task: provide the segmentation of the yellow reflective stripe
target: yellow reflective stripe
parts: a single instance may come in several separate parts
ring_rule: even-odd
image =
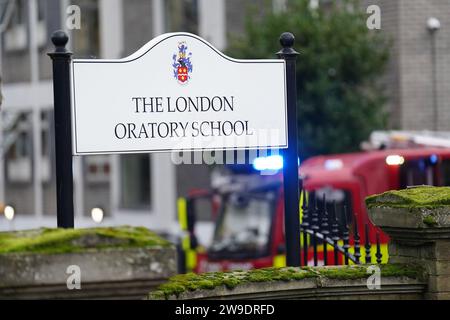
[[[191,271],[196,267],[197,261],[197,254],[195,250],[187,250],[186,253],[186,266],[189,271]]]
[[[317,243],[317,252],[323,252],[323,241],[321,244]],[[334,246],[331,244],[327,243],[327,245],[328,251],[333,250]],[[343,240],[339,240],[338,242],[338,246],[343,247]],[[308,244],[310,247],[310,239],[311,235],[308,234]]]
[[[300,192],[299,207],[299,215],[300,223],[302,223],[303,217],[303,204],[305,200],[304,197],[304,193],[302,192]],[[304,241],[303,232],[300,237],[300,244],[302,248],[304,244]],[[309,235],[307,235],[307,245],[309,245],[310,239]],[[304,192],[306,193],[306,199],[308,196],[308,192]]]
[[[273,266],[277,268],[285,267],[286,265],[286,256],[284,255],[275,255],[273,261]]]
[[[299,207],[299,212],[300,222],[302,222],[303,216],[303,204],[305,199],[304,198],[304,193],[302,192],[300,192]],[[308,197],[308,192],[305,192],[306,196],[307,199]]]
[[[300,238],[301,247],[303,248],[304,242],[304,234],[302,231]],[[311,240],[310,242],[311,236],[309,234],[305,234],[307,235],[306,240],[307,238],[307,246],[311,246],[310,245]]]
[[[186,267],[188,271],[193,271],[197,264],[197,254],[196,250],[191,249],[191,241],[189,233],[182,238],[182,248],[185,253],[185,259]],[[187,200],[184,198],[180,198],[177,200],[178,216],[179,223],[182,231],[187,231],[188,229],[187,203]]]
[[[380,249],[382,256],[381,262],[382,264],[386,264],[387,263],[389,258],[388,249],[388,244],[380,244]],[[376,244],[372,244],[374,245],[371,245],[371,252],[372,264],[376,264],[376,256],[377,248]],[[360,251],[361,256],[360,261],[363,264],[365,264],[365,259],[366,255],[365,248],[364,246],[361,246]],[[354,246],[349,247],[349,251],[353,256],[354,252]],[[351,260],[349,264],[354,264]]]
[[[185,198],[179,198],[177,201],[178,214],[178,218],[181,230],[185,231],[188,229],[187,208],[187,202]]]
[[[388,249],[388,244],[380,244],[380,249],[382,256],[381,262],[382,264],[386,264],[387,263],[389,258]],[[374,245],[371,245],[371,250],[372,264],[376,264],[376,255],[377,249],[376,244],[372,244]],[[365,259],[366,255],[364,246],[360,246],[360,255],[361,253],[360,262],[365,265]],[[317,246],[317,253],[323,253],[323,244],[321,244]],[[349,253],[353,255],[354,255],[355,251],[355,250],[354,246],[350,246],[349,249]],[[328,252],[333,252],[333,246],[329,244],[327,244]],[[344,241],[340,240],[338,242],[338,246],[343,247],[343,242]],[[349,259],[349,264],[356,264],[350,260]],[[343,256],[342,259],[346,259]],[[309,241],[309,236],[308,239]]]
[[[190,249],[190,238],[188,234],[187,236],[183,237],[182,242],[182,247],[184,251],[185,249],[185,251]]]

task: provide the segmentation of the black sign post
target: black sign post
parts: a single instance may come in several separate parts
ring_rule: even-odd
[[[295,39],[293,33],[285,32],[280,37],[280,42],[283,49],[276,54],[282,59],[286,61],[287,108],[288,126],[288,148],[284,150],[284,163],[283,170],[284,192],[285,218],[286,256],[286,262],[287,266],[300,266],[300,228],[299,205],[299,182],[298,165],[297,110],[296,65],[296,59],[299,53],[295,51],[293,47]]]
[[[64,31],[57,31],[52,34],[51,40],[55,47],[55,51],[48,54],[51,58],[53,62],[53,74],[54,108],[55,140],[56,162],[57,205],[57,224],[58,228],[74,228],[73,184],[72,147],[71,120],[71,109],[70,68],[72,53],[66,50],[66,46],[68,42],[68,37]]]

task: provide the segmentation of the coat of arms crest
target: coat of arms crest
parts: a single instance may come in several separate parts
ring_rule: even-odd
[[[172,67],[173,65],[174,78],[181,84],[186,84],[189,80],[191,78],[191,74],[193,70],[193,66],[191,61],[192,53],[187,51],[188,49],[186,42],[183,41],[178,44],[178,53],[173,55],[173,62]]]

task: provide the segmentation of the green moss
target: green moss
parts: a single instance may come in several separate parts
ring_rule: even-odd
[[[406,277],[414,279],[424,280],[426,274],[426,270],[423,266],[415,264],[382,264],[381,267],[381,272],[382,276],[389,277],[399,276]]]
[[[367,265],[351,265],[353,266],[343,267],[324,268],[320,270],[320,275],[324,277],[332,279],[347,280],[352,280],[366,278],[372,274],[367,272]],[[424,273],[424,269],[420,265],[404,264],[383,264],[378,266],[380,267],[381,275],[384,277],[406,277],[416,279],[422,279]]]
[[[363,265],[353,265],[351,266],[328,267],[278,268],[272,268],[258,269],[247,271],[219,272],[200,274],[192,274],[178,275],[170,278],[168,282],[162,285],[154,292],[150,293],[149,298],[154,299],[168,298],[172,296],[178,296],[182,293],[189,291],[194,291],[204,289],[210,290],[222,286],[231,289],[243,284],[254,282],[297,281],[309,278],[325,278],[342,280],[363,279],[367,278],[372,274],[367,272],[367,266]],[[389,277],[406,277],[420,279],[423,277],[424,272],[423,268],[415,265],[393,264],[383,264],[378,266],[380,267],[382,276]]]
[[[198,287],[202,289],[214,289],[215,287],[215,283],[213,281],[209,280],[200,280],[198,283]]]
[[[240,280],[236,278],[231,277],[229,278],[225,278],[223,282],[225,286],[229,289],[233,289],[234,288],[240,284]]]
[[[438,225],[438,224],[434,217],[430,215],[429,215],[425,217],[424,217],[422,221],[423,221],[424,224],[430,227]]]
[[[186,291],[186,287],[184,286],[180,283],[168,283],[158,292],[156,292],[156,296],[160,297],[164,296],[166,298],[171,295],[178,295]]]
[[[17,253],[29,253],[52,254],[71,253],[84,251],[93,249],[122,248],[163,246],[170,246],[169,242],[161,238],[154,233],[143,227],[136,227],[122,226],[124,227],[104,228],[78,229],[50,229],[46,228],[24,231],[0,233],[0,254]]]
[[[394,190],[385,192],[381,194],[370,196],[366,198],[366,204],[368,208],[389,206],[390,207],[401,207],[414,208],[418,207],[433,208],[445,206],[450,206],[450,187],[435,187],[424,186],[420,187],[414,187],[401,190]]]
[[[350,268],[336,268],[324,269],[320,271],[320,274],[326,278],[342,280],[350,280],[366,278],[368,276],[366,267],[357,266],[353,266]]]
[[[284,268],[280,269],[276,268],[267,268],[263,269],[257,269],[247,273],[245,280],[249,282],[256,282],[279,281],[285,281],[298,280],[306,278],[316,277],[317,275],[312,272],[308,269]]]

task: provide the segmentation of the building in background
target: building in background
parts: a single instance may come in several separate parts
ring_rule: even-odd
[[[49,37],[54,30],[64,28],[68,16],[67,9],[70,5],[80,5],[82,16],[80,30],[68,30],[70,37],[69,46],[76,57],[121,58],[134,52],[155,36],[166,32],[186,31],[198,34],[220,49],[226,49],[229,36],[243,32],[247,5],[267,5],[274,10],[283,10],[287,0],[48,0],[0,0],[0,74],[3,80],[3,102],[0,120],[0,202],[13,206],[16,214],[12,223],[0,215],[0,230],[56,225],[56,195],[53,128],[53,103],[51,62],[46,53],[53,50]],[[360,0],[363,9],[374,4],[381,7],[381,30],[376,32],[386,32],[392,39],[391,60],[384,79],[389,99],[387,106],[390,116],[390,127],[412,130],[432,129],[450,131],[450,0],[433,1],[421,0]],[[207,188],[210,183],[210,168],[202,165],[173,165],[168,154],[124,155],[74,157],[74,195],[77,226],[94,225],[91,215],[92,208],[101,207],[105,213],[102,224],[121,224],[142,225],[161,231],[169,231],[176,228],[176,198],[192,188]],[[441,28],[432,30],[426,26],[430,17],[438,18]],[[330,3],[330,0],[311,0],[314,6]],[[10,2],[14,4],[12,11],[8,10]]]
[[[165,32],[186,31],[198,34],[208,40],[219,49],[226,49],[228,35],[243,31],[247,4],[263,5],[271,2],[264,0],[126,0],[0,0],[1,15],[9,14],[9,21],[0,36],[0,73],[3,78],[3,91],[4,99],[1,118],[0,201],[15,208],[14,221],[8,221],[0,215],[0,230],[31,228],[42,226],[56,226],[56,190],[54,152],[52,72],[50,59],[46,53],[54,50],[49,39],[53,30],[66,29],[67,9],[70,5],[78,5],[81,9],[81,30],[67,30],[70,36],[69,47],[74,53],[74,58],[121,58],[133,53],[154,37]],[[183,195],[191,188],[207,188],[210,184],[210,168],[203,165],[173,165],[169,154],[92,156],[74,157],[74,194],[76,226],[90,226],[95,224],[91,216],[92,208],[102,208],[105,216],[101,224],[108,225],[126,224],[146,226],[159,231],[170,231],[177,227],[176,218],[176,200],[178,195]],[[273,0],[273,9],[278,8],[285,1]],[[14,4],[11,12],[7,12],[8,4]]]
[[[386,32],[392,40],[391,52],[391,59],[384,79],[389,98],[388,107],[390,115],[390,126],[397,129],[410,130],[421,130],[450,131],[450,0],[431,1],[427,0],[362,0],[363,6],[378,5],[381,10],[381,32]],[[439,25],[434,28],[428,24],[430,18],[438,19]]]

